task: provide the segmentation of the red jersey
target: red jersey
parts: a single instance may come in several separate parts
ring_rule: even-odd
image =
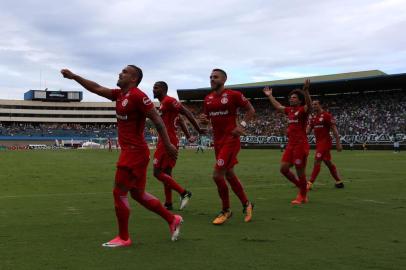
[[[179,114],[181,106],[180,102],[179,102],[174,98],[169,96],[165,96],[162,101],[160,101],[161,105],[160,106],[161,115],[169,136],[171,143],[175,146],[179,145],[178,144],[178,140],[176,130],[177,132],[178,124]],[[157,147],[163,146],[163,142],[159,138]]]
[[[240,138],[232,135],[231,132],[236,126],[237,112],[238,108],[243,107],[247,105],[249,101],[244,97],[242,93],[228,89],[224,89],[220,94],[213,92],[206,96],[204,103],[204,112],[210,120],[213,128],[213,136],[214,144],[236,143],[240,144]]]
[[[116,100],[116,112],[118,131],[118,142],[123,151],[141,152],[144,153],[149,149],[145,140],[144,132],[146,117],[146,113],[154,107],[152,102],[139,88],[133,88],[124,94],[121,90],[117,89],[113,90],[113,101]]]
[[[284,111],[288,118],[288,127],[287,131],[288,141],[289,144],[308,144],[306,132],[306,128],[308,119],[308,113],[305,111],[304,106],[295,106],[293,107],[285,107]]]
[[[321,144],[332,147],[331,146],[332,142],[332,139],[330,135],[330,130],[335,121],[330,113],[324,111],[316,115],[313,115],[310,120],[310,127],[314,129],[314,133],[316,138],[316,142],[318,145]]]

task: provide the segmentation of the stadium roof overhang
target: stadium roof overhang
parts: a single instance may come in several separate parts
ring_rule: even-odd
[[[339,94],[344,93],[371,91],[400,89],[406,90],[406,73],[388,75],[380,71],[366,71],[362,72],[357,72],[323,76],[309,77],[311,84],[310,93],[314,95]],[[274,96],[287,96],[290,91],[296,88],[302,88],[305,78],[294,79],[246,84],[225,86],[228,88],[242,92],[248,98],[265,98],[262,89],[266,86],[271,86],[273,90]],[[199,88],[197,89],[181,89],[177,90],[178,96],[181,101],[203,100],[206,95],[211,92],[210,88]]]

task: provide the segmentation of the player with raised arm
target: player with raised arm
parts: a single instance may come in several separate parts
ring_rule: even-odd
[[[253,118],[255,111],[250,102],[240,92],[223,88],[227,78],[226,72],[220,69],[214,69],[210,76],[210,80],[212,92],[205,97],[204,104],[204,113],[199,117],[203,124],[211,122],[213,130],[213,135],[216,163],[213,173],[213,178],[217,186],[218,192],[222,202],[222,209],[219,215],[211,222],[216,225],[224,224],[232,215],[230,207],[229,190],[226,181],[228,182],[234,192],[242,203],[245,223],[251,221],[253,212],[253,204],[249,201],[241,183],[234,171],[234,166],[238,163],[237,156],[240,150],[240,136],[244,134],[247,122]],[[239,108],[245,110],[244,119],[238,123],[237,112]]]
[[[309,146],[306,131],[306,129],[309,113],[311,106],[311,100],[309,92],[310,81],[306,79],[303,89],[296,89],[289,93],[289,99],[290,107],[285,107],[279,103],[272,94],[272,89],[268,87],[264,88],[263,92],[269,99],[274,108],[278,111],[286,114],[288,118],[288,126],[287,130],[288,142],[281,161],[280,172],[300,189],[295,199],[290,202],[293,204],[302,204],[308,202],[307,192],[306,169],[307,158],[309,153]],[[290,169],[293,166],[295,166],[297,176],[294,175]]]
[[[203,133],[204,131],[199,125],[191,112],[176,99],[167,95],[168,87],[167,83],[163,81],[159,81],[154,84],[153,89],[154,98],[157,98],[160,102],[160,107],[161,115],[169,136],[170,140],[173,145],[178,146],[179,141],[176,132],[180,123],[182,128],[180,114],[185,116],[199,133]],[[153,161],[154,170],[153,172],[155,177],[164,184],[165,198],[165,207],[168,209],[172,209],[172,189],[179,193],[180,197],[180,205],[179,209],[182,210],[188,203],[192,195],[192,193],[178,184],[172,176],[172,171],[176,163],[176,159],[171,158],[165,147],[163,141],[159,138]],[[183,130],[190,141],[193,140],[183,122]]]
[[[322,160],[328,168],[331,174],[335,180],[335,188],[343,188],[344,184],[339,175],[337,171],[336,166],[332,163],[330,150],[332,146],[332,139],[330,135],[330,129],[334,136],[336,143],[336,147],[338,152],[342,151],[342,147],[339,134],[335,122],[335,120],[331,114],[323,109],[321,102],[318,100],[313,100],[312,104],[313,114],[310,119],[309,124],[306,131],[308,135],[313,129],[316,140],[316,148],[313,171],[312,172],[311,177],[307,184],[308,191],[310,190],[318,175],[320,171],[321,167]]]
[[[175,146],[171,143],[163,122],[150,99],[138,88],[143,76],[142,70],[138,67],[133,65],[128,65],[120,73],[117,83],[118,89],[111,89],[101,86],[95,82],[86,79],[65,68],[60,71],[65,78],[74,80],[85,88],[91,92],[109,99],[116,102],[116,110],[118,133],[118,139],[121,149],[116,171],[113,193],[116,216],[117,217],[119,233],[115,238],[103,244],[104,247],[120,247],[132,245],[128,230],[128,222],[130,214],[130,208],[127,196],[128,191],[132,198],[151,211],[156,213],[166,220],[169,225],[172,241],[177,240],[180,231],[180,227],[183,220],[181,216],[172,214],[162,205],[158,199],[145,191],[147,169],[149,161],[149,149],[145,140],[144,131],[146,118],[148,118],[154,123],[168,154],[172,159],[176,159],[178,152]]]

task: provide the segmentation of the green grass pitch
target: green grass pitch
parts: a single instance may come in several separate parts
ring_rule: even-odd
[[[310,194],[310,202],[302,206],[291,206],[290,201],[296,196],[296,189],[279,174],[280,151],[274,150],[241,150],[236,170],[246,189],[249,198],[255,202],[253,222],[247,224],[243,222],[242,208],[235,196],[231,194],[233,215],[230,221],[221,226],[211,225],[211,221],[220,210],[220,203],[215,186],[211,178],[214,156],[212,151],[197,154],[190,150],[182,150],[174,173],[175,179],[193,192],[193,196],[187,208],[181,213],[185,221],[179,242],[171,242],[167,224],[159,217],[131,201],[130,233],[135,245],[128,248],[110,249],[102,248],[100,244],[113,238],[117,232],[111,192],[118,153],[101,150],[74,150],[70,151],[5,151],[0,153],[0,269],[96,269],[313,269],[406,269],[406,153],[395,154],[390,151],[347,151],[340,153],[333,152],[333,158],[345,182],[345,190],[336,190],[327,169],[323,167],[314,189]],[[152,168],[150,163],[147,190],[161,199],[163,195],[162,185],[152,177]],[[311,172],[313,160],[313,151],[310,156],[307,174]]]

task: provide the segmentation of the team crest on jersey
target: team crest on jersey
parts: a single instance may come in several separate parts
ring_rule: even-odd
[[[319,158],[323,155],[321,153],[317,153],[316,156],[318,158]]]
[[[300,159],[296,159],[295,162],[296,165],[300,165],[302,162],[302,160]]]
[[[212,99],[213,99],[213,96],[211,95],[207,98]]]
[[[297,111],[293,114],[296,116],[298,116],[299,112],[300,111]]]
[[[144,97],[143,100],[144,105],[148,106],[149,105],[152,103],[150,99],[148,97]]]
[[[222,105],[223,104],[227,104],[228,102],[228,98],[227,97],[223,97],[221,100]]]
[[[322,122],[323,120],[322,116],[320,119],[319,117],[319,122]]]
[[[158,164],[158,159],[155,158],[153,161],[153,164],[156,165]]]
[[[219,166],[223,166],[224,164],[224,160],[222,159],[218,159],[217,162],[218,167]]]
[[[124,107],[128,104],[128,99],[124,99],[121,104],[123,108]]]

